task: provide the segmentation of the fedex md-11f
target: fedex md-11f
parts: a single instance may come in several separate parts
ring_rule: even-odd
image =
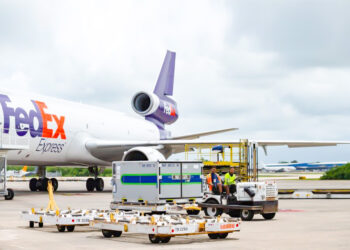
[[[164,127],[173,123],[178,119],[179,114],[177,104],[171,97],[173,93],[175,61],[175,52],[168,51],[165,58],[153,93],[140,91],[134,95],[131,101],[133,110],[145,119],[137,119],[117,111],[43,96],[0,91],[0,102],[2,110],[0,114],[0,150],[7,150],[8,164],[19,165],[30,165],[39,166],[39,179],[31,178],[29,185],[31,191],[46,190],[48,180],[45,176],[45,166],[86,166],[96,178],[88,178],[86,185],[88,191],[98,190],[102,191],[104,187],[103,179],[98,177],[100,167],[110,166],[112,161],[117,160],[133,161],[138,160],[163,160],[174,153],[183,152],[185,145],[202,136],[234,130],[234,128],[176,137],[171,137],[170,132]],[[254,141],[261,146],[287,145],[291,147],[314,146],[331,146],[346,142],[319,142],[297,141]],[[225,143],[233,141],[196,141],[196,143]],[[58,186],[57,179],[52,179],[55,190]]]

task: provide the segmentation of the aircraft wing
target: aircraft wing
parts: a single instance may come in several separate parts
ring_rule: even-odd
[[[85,146],[92,154],[97,151],[107,150],[108,151],[113,152],[113,150],[127,150],[133,147],[160,147],[160,149],[166,148],[171,150],[173,154],[183,152],[186,144],[226,144],[239,143],[239,140],[167,140],[145,141],[112,141],[91,139],[86,142]],[[257,143],[258,145],[263,147],[266,152],[266,146],[287,146],[291,148],[300,147],[310,147],[331,146],[335,146],[341,144],[350,144],[350,141],[283,141],[251,140],[250,143]]]
[[[173,137],[172,140],[176,140],[187,139],[191,140],[193,139],[197,139],[201,137],[216,134],[223,133],[231,131],[238,130],[238,128],[227,128],[229,129],[225,129],[212,131],[205,132],[193,134],[183,136]]]

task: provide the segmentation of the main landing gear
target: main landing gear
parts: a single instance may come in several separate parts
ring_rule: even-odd
[[[91,192],[94,191],[95,188],[97,192],[98,191],[103,191],[104,189],[104,183],[103,179],[98,177],[99,171],[97,166],[93,166],[88,168],[89,172],[94,175],[94,178],[91,178],[91,177],[87,179],[86,184],[87,191]]]
[[[29,187],[31,191],[47,191],[48,183],[49,180],[50,179],[46,178],[46,167],[44,166],[39,166],[38,172],[39,178],[31,178],[29,183]],[[51,181],[55,192],[58,188],[58,180],[55,178],[51,178]]]
[[[31,191],[47,191],[48,183],[49,179],[45,177],[40,177],[42,178],[31,178],[29,183],[29,187]],[[58,181],[56,178],[52,178],[50,179],[53,185],[54,190],[55,192],[58,188]]]

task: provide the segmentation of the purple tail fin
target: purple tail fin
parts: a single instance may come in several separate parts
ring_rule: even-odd
[[[166,139],[171,137],[170,132],[165,129],[165,125],[169,125],[175,122],[178,118],[178,112],[177,105],[175,101],[169,97],[173,95],[174,78],[175,62],[176,53],[168,50],[162,66],[153,94],[149,94],[146,92],[140,92],[136,93],[132,99],[132,106],[135,112],[145,117],[145,119],[153,123],[158,127],[160,134],[160,139]]]
[[[168,50],[161,69],[155,88],[153,93],[160,97],[161,97],[165,95],[169,95],[169,96],[173,95],[174,76],[175,64],[176,53]]]

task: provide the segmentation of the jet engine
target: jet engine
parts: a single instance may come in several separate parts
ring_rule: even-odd
[[[138,114],[145,117],[147,120],[156,121],[161,124],[171,124],[177,120],[178,116],[177,106],[175,101],[170,98],[166,96],[159,96],[153,93],[148,93],[142,91],[137,93],[133,96],[131,104],[134,111]]]
[[[147,147],[134,147],[136,148],[132,148],[125,152],[124,153],[122,160],[123,161],[164,161],[165,159],[164,155],[162,154],[157,150],[153,148]]]

